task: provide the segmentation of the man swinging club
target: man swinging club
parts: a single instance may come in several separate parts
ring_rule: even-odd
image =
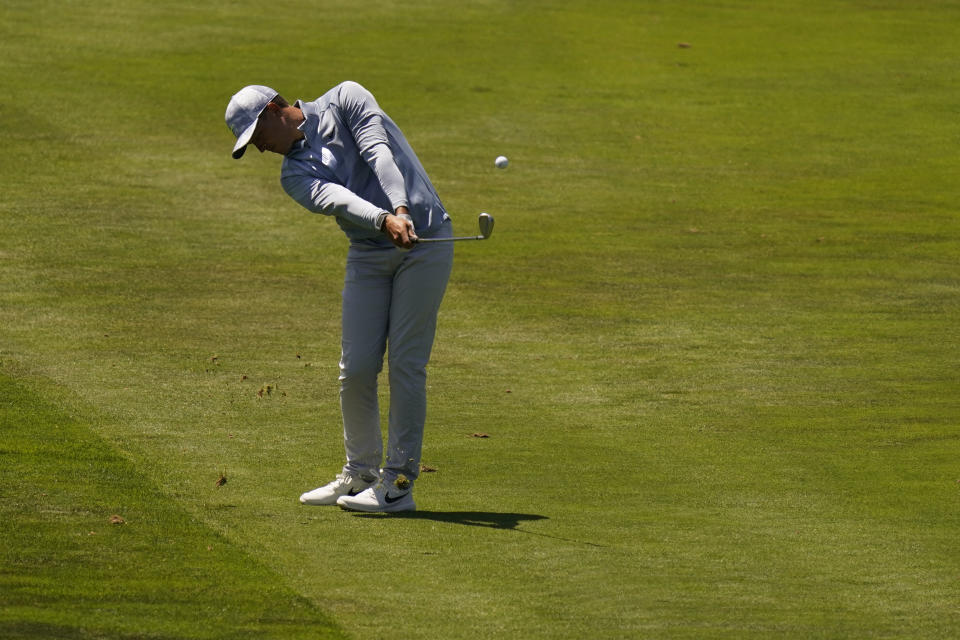
[[[372,512],[414,511],[413,488],[419,473],[426,408],[426,369],[434,338],[438,312],[452,267],[452,242],[417,242],[418,238],[452,238],[452,223],[426,173],[403,134],[366,89],[354,82],[342,82],[314,101],[290,104],[271,88],[259,85],[246,86],[231,98],[224,118],[237,139],[232,156],[240,159],[248,145],[283,155],[280,184],[293,199],[310,211],[333,216],[350,241],[342,299],[342,352],[339,381],[347,464],[331,483],[300,495],[303,505],[338,505],[345,509]],[[390,420],[385,461],[376,383],[389,343]]]

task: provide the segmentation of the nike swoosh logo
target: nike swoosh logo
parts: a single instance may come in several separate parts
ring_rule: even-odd
[[[401,494],[392,498],[388,493],[384,495],[384,500],[389,504],[394,503],[405,497],[406,497],[407,493]]]

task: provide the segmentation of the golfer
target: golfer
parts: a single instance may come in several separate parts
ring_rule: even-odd
[[[452,237],[452,223],[426,173],[401,131],[379,106],[371,93],[355,82],[342,82],[314,101],[290,104],[271,88],[259,85],[245,86],[230,99],[224,118],[237,139],[232,156],[240,159],[248,145],[283,155],[281,185],[294,200],[312,212],[333,216],[350,241],[342,297],[342,349],[339,382],[347,464],[331,483],[300,495],[300,502],[309,505],[338,505],[345,509],[372,512],[414,511],[413,488],[419,473],[426,409],[426,369],[434,339],[438,312],[452,267],[453,249],[450,242],[416,244],[419,237]],[[377,382],[389,344],[390,405],[386,456],[381,432]]]

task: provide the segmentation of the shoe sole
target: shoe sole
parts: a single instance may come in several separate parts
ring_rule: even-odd
[[[408,512],[416,510],[416,505],[412,501],[408,504],[387,505],[381,508],[377,507],[372,508],[355,506],[337,503],[340,508],[346,511],[368,513],[387,513]]]
[[[299,500],[301,504],[312,506],[335,506],[340,497],[349,496],[352,494],[333,495],[335,496],[321,500],[313,500],[303,497],[308,494],[302,494]],[[358,495],[364,490],[360,490],[351,495]]]

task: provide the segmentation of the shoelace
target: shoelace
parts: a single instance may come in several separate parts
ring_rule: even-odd
[[[338,486],[342,486],[352,484],[353,480],[352,476],[347,474],[341,473],[336,476],[335,481]]]

